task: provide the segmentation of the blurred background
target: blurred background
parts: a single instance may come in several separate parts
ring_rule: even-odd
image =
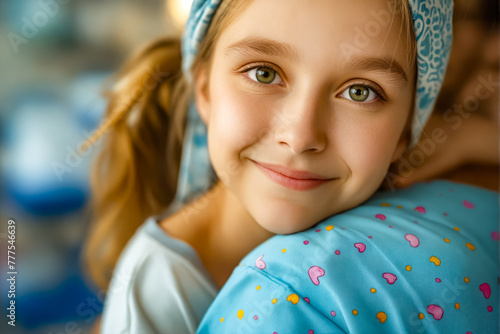
[[[103,294],[82,273],[80,258],[82,242],[90,221],[90,214],[87,206],[89,198],[89,172],[92,161],[99,148],[99,142],[92,146],[85,157],[78,157],[75,152],[99,124],[106,105],[102,94],[110,74],[117,70],[126,58],[141,45],[159,36],[180,35],[182,26],[191,5],[191,0],[84,0],[0,0],[0,241],[1,273],[0,294],[1,308],[0,333],[86,333],[101,310]],[[7,275],[8,219],[16,221],[15,263],[17,268],[16,287],[16,328],[7,325],[8,290]]]
[[[110,74],[117,70],[127,56],[141,45],[158,36],[180,35],[191,1],[186,0],[18,0],[0,1],[0,230],[1,273],[0,294],[1,308],[0,333],[87,333],[102,310],[103,291],[99,291],[82,272],[80,260],[81,246],[90,221],[90,213],[87,207],[90,194],[88,177],[91,163],[99,148],[99,142],[92,146],[85,157],[79,157],[75,151],[100,123],[106,104],[102,94]],[[476,86],[480,74],[498,83],[498,1],[486,0],[456,0],[455,37],[450,67],[438,108],[443,113],[456,101],[463,101]],[[8,290],[7,277],[8,219],[16,221],[16,328],[7,325]],[[487,98],[473,114],[495,125],[498,134],[498,84]],[[494,174],[484,182],[498,185],[498,173]]]

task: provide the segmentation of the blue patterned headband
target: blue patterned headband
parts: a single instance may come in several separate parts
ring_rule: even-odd
[[[415,111],[412,123],[412,136],[411,147],[417,142],[424,126],[432,112],[443,81],[451,49],[452,39],[452,22],[453,0],[408,0],[416,36],[418,73],[415,102]],[[206,129],[195,108],[193,103],[189,111],[189,113],[178,185],[177,201],[182,203],[190,200],[193,195],[208,189],[215,176],[210,164],[206,142]],[[182,40],[183,70],[187,78],[191,78],[190,68],[216,11],[222,0],[194,0]]]

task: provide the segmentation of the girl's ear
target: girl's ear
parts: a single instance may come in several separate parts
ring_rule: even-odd
[[[391,158],[391,163],[393,163],[397,161],[403,154],[404,153],[408,146],[409,141],[408,134],[403,133],[393,153],[392,160]]]
[[[410,143],[412,138],[412,125],[414,109],[409,114],[409,115],[398,143],[393,153],[392,160],[391,158],[391,163],[395,162],[404,154]]]
[[[202,68],[199,72],[195,80],[195,96],[197,109],[200,116],[205,124],[207,126],[210,114],[210,103],[208,91],[208,76],[206,68]]]

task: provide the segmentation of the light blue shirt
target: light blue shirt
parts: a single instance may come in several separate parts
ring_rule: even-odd
[[[499,193],[467,185],[444,181],[436,181],[431,183],[421,183],[407,189],[377,194],[361,206],[329,218],[306,231],[291,235],[273,237],[249,253],[235,270],[202,320],[198,333],[266,333],[270,334],[369,333],[494,333],[499,334],[498,274],[499,270]]]

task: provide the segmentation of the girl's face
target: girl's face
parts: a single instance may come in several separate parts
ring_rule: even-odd
[[[196,90],[198,109],[208,128],[208,145],[212,163],[222,182],[241,202],[260,225],[273,233],[287,234],[305,229],[327,217],[360,204],[371,196],[381,184],[391,162],[396,160],[406,147],[403,130],[413,104],[415,69],[408,61],[406,31],[397,15],[393,19],[387,0],[312,1],[296,0],[254,0],[222,34],[216,44],[210,68],[198,77]]]

